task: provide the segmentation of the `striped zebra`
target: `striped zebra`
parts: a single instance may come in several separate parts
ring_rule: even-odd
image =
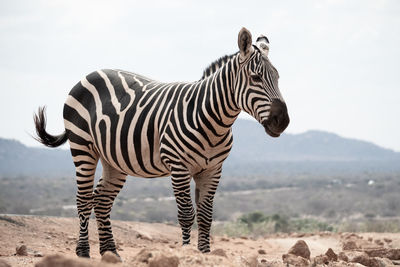
[[[115,198],[124,185],[127,175],[149,178],[170,176],[178,210],[178,220],[182,230],[183,244],[189,244],[191,228],[194,222],[195,214],[190,194],[190,184],[192,176],[196,184],[195,197],[198,227],[198,249],[202,252],[210,252],[209,234],[212,221],[213,200],[221,175],[222,165],[232,147],[233,138],[231,128],[242,109],[264,126],[266,133],[273,137],[278,137],[288,125],[289,119],[286,106],[278,87],[278,73],[268,59],[269,43],[265,37],[260,38],[253,46],[251,33],[243,27],[238,36],[239,52],[216,62],[209,67],[206,75],[199,81],[188,83],[161,83],[136,74],[120,70],[98,70],[86,76],[71,90],[65,103],[63,112],[65,131],[60,135],[55,136],[46,132],[45,108],[40,108],[34,119],[38,141],[49,147],[56,147],[68,141],[76,169],[77,191],[77,206],[80,223],[80,231],[76,251],[77,256],[89,257],[88,226],[90,214],[93,208],[97,222],[100,244],[100,254],[110,251],[118,255],[113,237],[110,220],[110,213]],[[95,171],[99,158],[103,167],[103,173],[97,185],[93,190]]]

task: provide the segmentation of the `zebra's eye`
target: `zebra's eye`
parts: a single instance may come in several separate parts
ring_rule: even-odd
[[[251,79],[255,82],[257,82],[261,83],[262,82],[262,78],[258,75],[251,75]]]

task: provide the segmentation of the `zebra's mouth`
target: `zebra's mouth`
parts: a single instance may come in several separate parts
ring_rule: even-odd
[[[280,136],[280,133],[277,133],[271,130],[270,127],[269,127],[267,122],[265,122],[261,124],[265,127],[264,128],[266,133],[270,136],[275,138]]]
[[[275,133],[270,130],[269,128],[265,127],[264,127],[267,134],[270,135],[270,136],[275,138],[280,136],[280,134]]]

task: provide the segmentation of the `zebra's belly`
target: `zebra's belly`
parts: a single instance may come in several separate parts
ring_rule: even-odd
[[[110,148],[99,152],[101,157],[112,167],[117,170],[131,176],[147,178],[162,177],[170,175],[170,170],[165,166],[161,160],[159,151],[158,147],[154,147],[150,148],[144,144],[140,149],[136,149],[133,147],[122,147],[119,143],[114,146],[106,146],[103,148]]]

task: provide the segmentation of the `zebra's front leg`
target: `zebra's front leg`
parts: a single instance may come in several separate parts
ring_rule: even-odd
[[[213,201],[214,197],[219,181],[221,174],[221,170],[218,170],[216,174],[199,177],[195,177],[196,187],[196,192],[195,192],[197,212],[198,234],[198,248],[202,253],[210,252],[210,231],[212,222],[213,210]]]
[[[94,212],[95,212],[98,229],[99,239],[100,244],[99,245],[100,254],[103,255],[106,251],[110,251],[119,256],[116,250],[115,242],[113,237],[111,224],[110,217],[111,210],[115,199],[118,194],[123,187],[126,179],[126,174],[121,173],[111,167],[106,163],[102,160],[103,170],[103,175],[96,187],[94,191]]]
[[[178,215],[178,221],[181,227],[182,231],[182,235],[183,245],[186,245],[190,243],[190,235],[192,226],[194,222],[195,215],[190,194],[190,186],[191,176],[184,166],[177,166],[179,167],[174,167],[171,173],[172,175],[172,184],[175,197],[177,205]]]

